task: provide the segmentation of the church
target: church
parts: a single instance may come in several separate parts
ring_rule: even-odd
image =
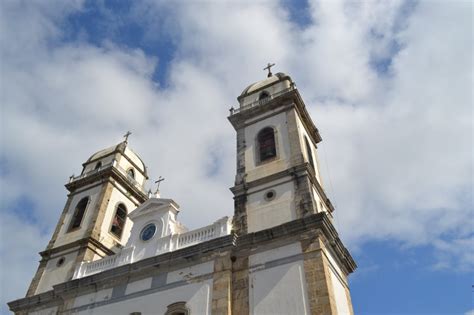
[[[146,193],[147,169],[141,158],[129,147],[127,134],[124,141],[93,154],[83,164],[82,174],[69,179],[65,186],[68,191],[67,200],[50,241],[41,255],[41,260],[25,297],[8,303],[10,310],[16,314],[121,314],[125,315],[256,314],[354,314],[347,278],[356,268],[355,262],[341,241],[333,224],[333,206],[325,192],[319,169],[317,146],[322,139],[306,108],[302,98],[291,77],[283,73],[272,74],[268,65],[268,77],[245,88],[238,98],[238,106],[230,109],[228,119],[236,132],[236,172],[233,186],[234,216],[220,218],[206,226],[191,230],[179,222],[180,207],[177,201],[160,197],[159,191]]]

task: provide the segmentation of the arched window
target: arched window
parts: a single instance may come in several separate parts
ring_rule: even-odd
[[[313,169],[315,169],[313,158],[312,151],[308,140],[306,136],[305,137],[306,150],[309,162]]]
[[[70,231],[79,228],[81,224],[83,217],[89,201],[89,197],[84,197],[86,198],[81,199],[76,206],[74,212],[68,231]]]
[[[128,169],[127,174],[128,177],[134,179],[135,179],[135,173],[133,168],[129,168],[131,169]]]
[[[257,137],[257,141],[259,161],[262,162],[276,157],[276,150],[274,130],[270,127],[266,127],[259,132]]]
[[[117,207],[112,223],[111,230],[109,231],[119,238],[121,238],[126,219],[127,214],[127,210],[125,205],[121,203],[117,206]]]
[[[100,161],[96,164],[95,169],[96,170],[97,170],[101,168],[102,167],[102,163]]]
[[[191,314],[189,308],[186,307],[186,302],[177,302],[167,306],[168,309],[167,310],[165,314],[166,315],[189,315]]]
[[[262,100],[268,98],[270,96],[268,92],[266,91],[262,91],[259,96],[259,100]]]

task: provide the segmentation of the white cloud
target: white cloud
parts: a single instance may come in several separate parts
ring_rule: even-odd
[[[345,240],[354,247],[366,239],[392,239],[408,245],[432,244],[439,257],[436,267],[455,266],[472,269],[472,256],[459,254],[471,244],[472,224],[472,52],[471,3],[420,2],[415,7],[403,2],[336,3],[324,1],[311,3],[312,23],[300,31],[277,2],[239,3],[233,2],[168,5],[154,2],[137,4],[132,10],[136,21],[149,30],[145,38],[150,41],[166,32],[172,35],[177,49],[169,67],[168,85],[160,87],[150,79],[161,61],[137,49],[119,46],[108,40],[99,48],[85,41],[63,42],[63,31],[68,14],[82,10],[81,3],[66,4],[62,2],[19,6],[15,3],[2,3],[0,26],[1,45],[2,161],[2,220],[20,223],[7,209],[21,198],[28,197],[36,205],[32,215],[41,219],[38,226],[28,226],[29,235],[53,229],[66,198],[66,191],[60,187],[72,172],[78,173],[81,165],[93,152],[119,141],[126,130],[132,129],[131,145],[147,164],[152,178],[162,175],[167,179],[162,185],[163,196],[175,198],[182,207],[181,220],[192,227],[207,224],[224,215],[232,215],[233,203],[228,187],[232,186],[235,169],[235,134],[226,119],[229,107],[236,105],[235,97],[251,82],[265,77],[261,69],[269,60],[277,63],[277,70],[287,72],[294,78],[323,137],[319,152],[326,190],[337,205],[337,223]],[[35,268],[36,254],[46,245],[42,235],[41,240],[16,248],[7,262],[26,254],[24,264]],[[389,66],[386,73],[376,72],[374,60]],[[18,275],[18,282],[29,283],[31,271]],[[23,295],[19,288],[15,297]]]

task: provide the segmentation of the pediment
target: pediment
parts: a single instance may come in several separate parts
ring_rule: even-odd
[[[150,214],[163,213],[169,211],[173,211],[176,215],[179,211],[179,205],[175,201],[171,199],[159,198],[150,198],[128,215],[131,220],[135,220],[135,219],[144,215]]]

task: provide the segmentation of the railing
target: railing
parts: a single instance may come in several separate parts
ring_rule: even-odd
[[[239,107],[235,109],[231,106],[230,113],[231,116],[254,107],[263,105],[280,96],[286,93],[295,89],[295,86],[291,86],[278,92],[270,95],[267,97]]]
[[[225,217],[210,225],[191,231],[181,234],[167,235],[146,246],[154,246],[153,253],[157,255],[187,247],[216,238],[230,234],[231,230],[231,219]],[[73,279],[81,278],[133,262],[150,257],[151,256],[141,256],[135,250],[135,246],[124,248],[115,255],[106,257],[102,259],[91,262],[83,262],[76,270],[74,274]]]
[[[129,263],[133,255],[133,247],[128,247],[130,248],[125,248],[118,253],[114,255],[105,257],[99,260],[91,262],[82,262],[78,269],[77,268],[74,274],[73,279],[75,279],[94,274],[123,265]]]
[[[111,162],[103,165],[98,168],[95,169],[82,174],[78,176],[71,176],[69,179],[69,183],[71,183],[77,180],[85,178],[93,175],[100,172],[101,171],[108,168],[113,167],[117,168],[127,179],[128,181],[140,190],[143,191],[143,186],[137,181],[129,175],[128,176],[127,171],[118,165],[115,160]]]
[[[73,182],[74,181],[88,177],[97,173],[112,166],[113,166],[114,162],[115,161],[108,163],[101,166],[100,167],[90,171],[82,174],[78,176],[71,176],[69,179],[69,183]]]

